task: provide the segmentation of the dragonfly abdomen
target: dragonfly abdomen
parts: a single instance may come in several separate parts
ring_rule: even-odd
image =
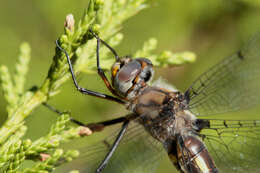
[[[198,138],[193,136],[189,136],[184,138],[180,136],[180,137],[176,139],[178,140],[177,145],[177,159],[181,166],[184,171],[184,172],[191,173],[218,173],[218,170],[213,160],[203,142]]]

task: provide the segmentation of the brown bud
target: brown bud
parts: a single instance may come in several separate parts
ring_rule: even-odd
[[[88,136],[92,134],[92,131],[87,127],[82,127],[84,126],[80,127],[79,134],[81,136]]]
[[[75,23],[74,18],[72,14],[68,14],[66,17],[66,19],[64,23],[64,27],[70,30],[71,31],[75,30],[74,29],[74,25]]]
[[[40,160],[43,161],[48,160],[46,159],[50,158],[50,155],[45,153],[41,153],[40,156]]]

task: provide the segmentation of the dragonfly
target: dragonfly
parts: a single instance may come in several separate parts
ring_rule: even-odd
[[[164,82],[150,85],[154,72],[152,62],[147,58],[120,57],[113,48],[90,29],[89,31],[97,41],[96,53],[97,67],[98,74],[113,96],[101,93],[80,87],[76,79],[72,64],[68,53],[63,49],[58,40],[56,42],[57,48],[65,54],[75,87],[83,94],[93,96],[118,103],[125,106],[129,114],[117,118],[94,123],[85,124],[71,118],[74,123],[89,127],[93,132],[102,131],[111,126],[116,126],[117,130],[110,136],[92,146],[88,146],[82,154],[81,161],[82,165],[73,163],[76,167],[84,167],[83,172],[145,172],[150,173],[155,172],[162,158],[168,158],[177,171],[183,173],[207,173],[230,172],[260,172],[260,120],[254,119],[247,119],[247,113],[243,119],[236,119],[234,112],[231,119],[218,119],[219,115],[256,106],[260,101],[260,34],[258,34],[241,49],[231,56],[224,59],[199,76],[184,92],[165,86]],[[115,62],[111,68],[111,83],[100,66],[99,50],[101,44],[108,48],[115,58]]]

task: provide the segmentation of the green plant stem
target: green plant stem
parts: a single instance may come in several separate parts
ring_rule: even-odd
[[[34,92],[30,92],[30,91],[25,94],[24,102],[16,109],[10,117],[4,124],[1,128],[0,131],[0,144],[2,144],[7,138],[24,124],[24,120],[31,112],[33,110],[39,105],[43,102],[45,102],[47,99],[46,93],[44,93],[40,90],[38,90]]]

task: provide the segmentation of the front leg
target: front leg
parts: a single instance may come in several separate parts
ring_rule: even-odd
[[[72,79],[77,90],[83,94],[89,95],[104,99],[114,101],[121,104],[124,104],[124,100],[123,102],[121,99],[108,95],[94,91],[89,90],[85,88],[79,86],[76,80],[75,74],[73,69],[72,64],[70,60],[70,58],[67,52],[62,48],[60,46],[58,42],[58,40],[56,40],[56,45],[64,54],[65,52],[65,55],[67,59],[69,65],[69,69],[72,76]]]

